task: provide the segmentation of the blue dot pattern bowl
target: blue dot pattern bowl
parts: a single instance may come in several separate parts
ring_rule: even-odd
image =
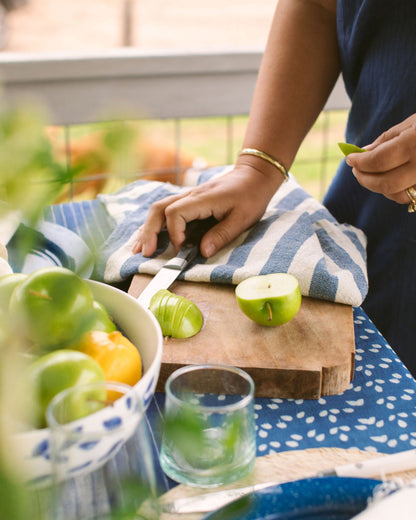
[[[95,299],[105,306],[123,332],[139,350],[142,359],[143,371],[142,377],[134,387],[134,391],[144,409],[146,409],[154,394],[160,370],[163,344],[163,338],[159,324],[152,314],[141,306],[135,298],[111,286],[99,282],[89,281]],[[22,468],[24,476],[28,481],[39,485],[50,481],[51,471],[50,429],[44,429],[23,431],[14,435],[12,448],[17,455],[19,464]],[[94,424],[99,426],[97,433],[106,431],[114,433],[113,439],[104,445],[98,435],[76,449],[79,453],[78,457],[73,456],[73,468],[74,472],[98,463],[112,450],[116,450],[127,434],[120,432],[128,426],[124,423],[124,415],[120,409],[112,407],[101,410],[94,415]],[[90,423],[88,417],[77,422],[75,427],[83,429]]]

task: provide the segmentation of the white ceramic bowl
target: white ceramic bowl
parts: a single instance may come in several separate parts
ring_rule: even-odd
[[[163,338],[160,326],[151,312],[139,304],[137,300],[126,293],[109,285],[93,281],[88,281],[95,299],[103,304],[115,321],[117,325],[138,349],[142,358],[143,374],[141,378],[134,387],[134,391],[146,409],[154,394],[160,370],[163,344]],[[25,478],[36,484],[49,481],[51,473],[50,452],[50,430],[46,428],[35,430],[25,431],[14,436],[14,450],[20,460]],[[101,419],[100,413],[108,421],[108,408],[94,414],[97,421]]]

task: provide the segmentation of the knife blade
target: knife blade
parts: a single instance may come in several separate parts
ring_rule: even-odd
[[[340,477],[373,478],[379,477],[384,478],[386,474],[391,474],[399,472],[411,470],[416,468],[416,449],[412,449],[404,451],[356,462],[349,464],[340,465],[328,470],[321,471],[313,476],[317,477],[336,476]],[[176,499],[171,502],[161,502],[162,511],[176,514],[185,513],[206,513],[217,509],[249,493],[268,487],[283,484],[283,480],[279,482],[270,482],[245,487],[226,490],[203,494],[192,497]]]
[[[144,289],[137,298],[138,302],[148,309],[152,297],[159,289],[168,289],[177,278],[181,272],[183,272],[199,253],[200,242],[205,233],[218,222],[213,216],[203,220],[195,220],[187,224],[186,232],[186,236],[184,244],[176,256],[163,265],[159,271]]]
[[[171,502],[161,503],[162,510],[166,513],[176,514],[199,513],[209,512],[220,508],[241,497],[264,488],[279,484],[276,482],[266,482],[268,483],[256,484],[245,487],[203,494],[192,497],[182,498],[177,499]]]
[[[321,472],[319,476],[331,476],[365,478],[372,478],[376,476],[384,477],[386,474],[390,474],[416,469],[416,449],[411,449],[383,456],[348,464],[338,466],[328,471]]]

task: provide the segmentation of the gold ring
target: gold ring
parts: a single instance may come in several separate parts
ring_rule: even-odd
[[[408,207],[408,213],[412,213],[416,212],[416,188],[413,186],[409,187],[405,191],[410,201],[410,203]]]

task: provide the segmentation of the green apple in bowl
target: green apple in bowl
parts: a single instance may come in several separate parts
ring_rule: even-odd
[[[90,280],[85,280],[95,300],[103,305],[118,327],[137,348],[142,359],[143,370],[141,379],[134,386],[134,391],[145,411],[152,400],[158,379],[161,365],[163,348],[163,338],[160,326],[152,313],[138,302],[136,298],[117,288],[110,285]],[[52,468],[49,448],[51,444],[51,429],[46,427],[32,425],[19,421],[16,425],[16,433],[13,437],[13,449],[18,457],[18,467],[22,470],[24,481],[41,483],[46,486],[50,483]],[[82,471],[88,473],[95,464],[101,464],[102,444],[100,443],[92,450],[83,450],[84,455],[69,463],[75,472]],[[115,406],[105,406],[95,414],[81,418],[77,424],[85,428],[91,427],[95,432],[97,425],[102,424],[104,420],[110,419],[119,414]],[[81,465],[93,459],[92,465],[84,466],[84,470],[80,469]],[[29,390],[24,395],[30,400]],[[22,373],[22,377],[28,382],[28,377]],[[86,379],[82,384],[89,384]]]
[[[13,273],[0,276],[0,311],[8,314],[9,308],[9,304],[11,296],[15,288],[22,282],[26,279],[28,275],[21,273]]]
[[[258,324],[271,327],[281,325],[290,321],[297,313],[300,307],[302,298],[298,281],[295,276],[287,273],[274,273],[266,275],[261,275],[249,277],[238,284],[235,291],[237,301],[241,309],[247,316]]]
[[[105,376],[99,364],[87,354],[69,349],[62,349],[44,355],[35,360],[28,368],[28,389],[31,408],[33,412],[32,419],[37,427],[42,427],[46,425],[45,416],[46,410],[51,400],[59,393],[68,388],[86,384],[105,381]],[[69,403],[72,420],[76,420],[102,408],[106,398],[105,389],[99,388],[87,395],[82,391],[73,394],[71,403]],[[95,403],[95,411],[91,407],[88,400]]]
[[[11,294],[9,308],[11,315],[20,317],[15,326],[16,335],[28,343],[36,346],[36,352],[40,353],[66,347],[75,341],[86,331],[90,329],[96,317],[96,312],[93,307],[94,299],[90,288],[86,282],[76,274],[68,269],[60,267],[47,267],[35,271],[19,284],[15,288]]]
[[[89,326],[90,330],[101,331],[109,333],[118,330],[114,322],[110,316],[106,308],[98,301],[94,300],[93,303],[91,322]]]

